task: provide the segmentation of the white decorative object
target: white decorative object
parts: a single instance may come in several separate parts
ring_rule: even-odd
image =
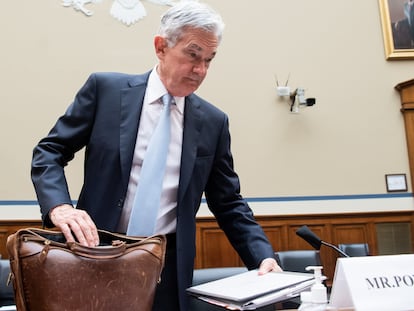
[[[111,15],[128,26],[136,22],[140,19],[146,16],[146,11],[144,7],[141,2],[142,1],[136,0],[115,0],[112,5],[110,12]]]
[[[83,13],[87,16],[92,16],[93,14],[93,12],[89,10],[84,7],[85,4],[94,3],[100,2],[102,0],[63,0],[63,6],[68,7],[72,7],[77,11],[79,11]]]
[[[145,17],[147,14],[146,10],[140,0],[114,0],[110,10],[110,14],[116,19],[129,26],[135,23],[139,20]],[[86,16],[92,16],[93,12],[85,8],[85,4],[96,3],[103,1],[101,0],[61,0],[63,1],[62,5],[65,7],[73,7],[75,11],[78,11],[82,13]],[[145,0],[155,4],[171,6],[180,1],[168,0]],[[197,0],[181,0],[181,2],[190,1],[199,1]]]
[[[174,2],[173,0],[146,0],[149,2],[162,5],[167,5],[171,6],[175,3]],[[183,1],[185,0],[181,0]]]

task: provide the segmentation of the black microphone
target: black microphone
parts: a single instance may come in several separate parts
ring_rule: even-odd
[[[341,255],[344,257],[351,257],[337,247],[336,246],[321,240],[320,238],[305,225],[301,226],[295,233],[306,241],[313,247],[319,251],[322,244],[334,249],[336,251]]]

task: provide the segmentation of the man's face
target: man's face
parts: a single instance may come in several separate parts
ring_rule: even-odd
[[[218,46],[218,38],[213,34],[197,29],[188,29],[174,47],[168,47],[165,39],[159,36],[155,38],[155,42],[156,53],[159,60],[158,72],[162,81],[171,95],[176,96],[186,96],[195,91],[200,86],[206,75],[210,64],[216,53]]]

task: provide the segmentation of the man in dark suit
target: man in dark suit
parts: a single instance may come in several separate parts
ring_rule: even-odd
[[[408,0],[404,2],[403,9],[404,14],[405,18],[391,23],[392,34],[393,38],[394,48],[397,49],[414,49],[414,0]]]
[[[84,245],[94,246],[100,243],[96,228],[126,233],[146,149],[161,108],[158,99],[168,92],[174,97],[175,104],[170,107],[171,135],[159,209],[154,234],[166,234],[168,241],[167,245],[166,264],[156,294],[153,310],[161,311],[187,311],[187,297],[185,289],[191,285],[195,251],[195,219],[203,193],[211,211],[248,268],[259,268],[259,274],[281,270],[273,258],[274,252],[262,229],[256,222],[249,206],[240,194],[239,179],[233,168],[228,121],[227,115],[193,93],[202,82],[219,45],[224,27],[220,16],[209,7],[197,2],[186,2],[182,1],[168,10],[162,18],[159,32],[154,39],[155,51],[159,61],[153,70],[142,75],[132,75],[117,73],[93,73],[77,94],[73,102],[51,130],[34,149],[32,164],[32,177],[45,225],[58,227],[69,241],[76,239]],[[77,152],[85,146],[84,182],[76,208],[73,207],[63,169]]]

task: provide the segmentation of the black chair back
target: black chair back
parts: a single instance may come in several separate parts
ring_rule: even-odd
[[[14,295],[14,291],[12,282],[8,283],[9,275],[11,270],[10,267],[10,263],[8,259],[0,259],[0,307],[3,306],[13,305],[15,304]]]
[[[309,272],[313,273],[313,271],[306,271],[306,266],[322,266],[319,250],[289,250],[287,251],[281,251],[275,252],[275,256],[277,261],[280,266],[284,271],[303,272]]]
[[[350,243],[346,244],[339,244],[338,247],[341,250],[351,257],[369,256],[369,247],[367,243]]]

